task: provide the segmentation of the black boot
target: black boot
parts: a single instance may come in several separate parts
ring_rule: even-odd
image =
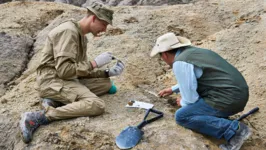
[[[28,143],[32,140],[33,134],[33,133],[40,125],[44,125],[49,123],[48,119],[45,117],[44,112],[45,111],[39,111],[35,112],[27,112],[21,115],[20,125],[21,131],[22,139],[24,143]]]

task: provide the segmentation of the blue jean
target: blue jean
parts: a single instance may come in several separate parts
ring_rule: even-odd
[[[182,107],[176,111],[175,115],[176,123],[186,128],[188,128],[197,132],[211,136],[219,139],[223,137],[228,141],[234,136],[238,127],[239,122],[236,120],[231,120],[225,119],[228,117],[232,115],[233,115],[233,113],[229,113],[223,112],[211,107],[211,106],[204,102],[202,98],[196,102],[196,103]]]

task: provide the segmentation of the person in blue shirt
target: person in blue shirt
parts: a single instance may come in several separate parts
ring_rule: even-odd
[[[228,117],[242,111],[246,105],[249,95],[249,91],[248,86],[244,78],[238,70],[215,52],[209,50],[191,46],[191,41],[184,37],[177,36],[173,33],[166,33],[158,38],[155,45],[152,50],[150,56],[152,57],[158,54],[166,63],[172,67],[175,76],[178,84],[160,91],[159,95],[163,97],[172,94],[173,92],[178,93],[180,92],[181,98],[176,98],[177,105],[182,106],[175,112],[175,121],[180,125],[198,132],[218,138],[225,138],[227,142],[226,144],[221,144],[220,148],[224,150],[236,150],[240,149],[245,140],[251,135],[251,129],[246,125],[236,120],[229,120]]]

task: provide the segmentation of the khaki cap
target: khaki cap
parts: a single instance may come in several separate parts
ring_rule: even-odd
[[[94,2],[89,6],[86,8],[97,16],[97,18],[100,18],[98,19],[103,20],[107,22],[112,25],[113,15],[114,12],[112,12],[114,11],[108,8],[103,4],[98,2]]]

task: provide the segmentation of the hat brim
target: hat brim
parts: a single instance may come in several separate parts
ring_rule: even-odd
[[[169,51],[173,49],[182,47],[189,46],[191,45],[191,41],[188,39],[184,37],[176,36],[177,38],[180,42],[178,44],[172,45],[169,49],[161,50],[157,48],[159,47],[154,46],[150,54],[150,57],[153,57],[159,53]]]
[[[92,7],[88,6],[87,9],[87,10],[91,12],[97,16],[98,19],[99,17],[99,19],[104,21],[111,25],[112,25],[112,21],[107,18],[103,16],[99,15],[99,13],[95,11]]]
[[[154,46],[150,54],[150,57],[153,57],[159,53],[159,49],[158,48]]]
[[[180,42],[177,44],[171,46],[172,50],[173,49],[186,46],[190,46],[191,45],[191,41],[188,39],[184,37],[178,36],[176,36],[177,38]],[[171,50],[170,48],[169,50]]]

